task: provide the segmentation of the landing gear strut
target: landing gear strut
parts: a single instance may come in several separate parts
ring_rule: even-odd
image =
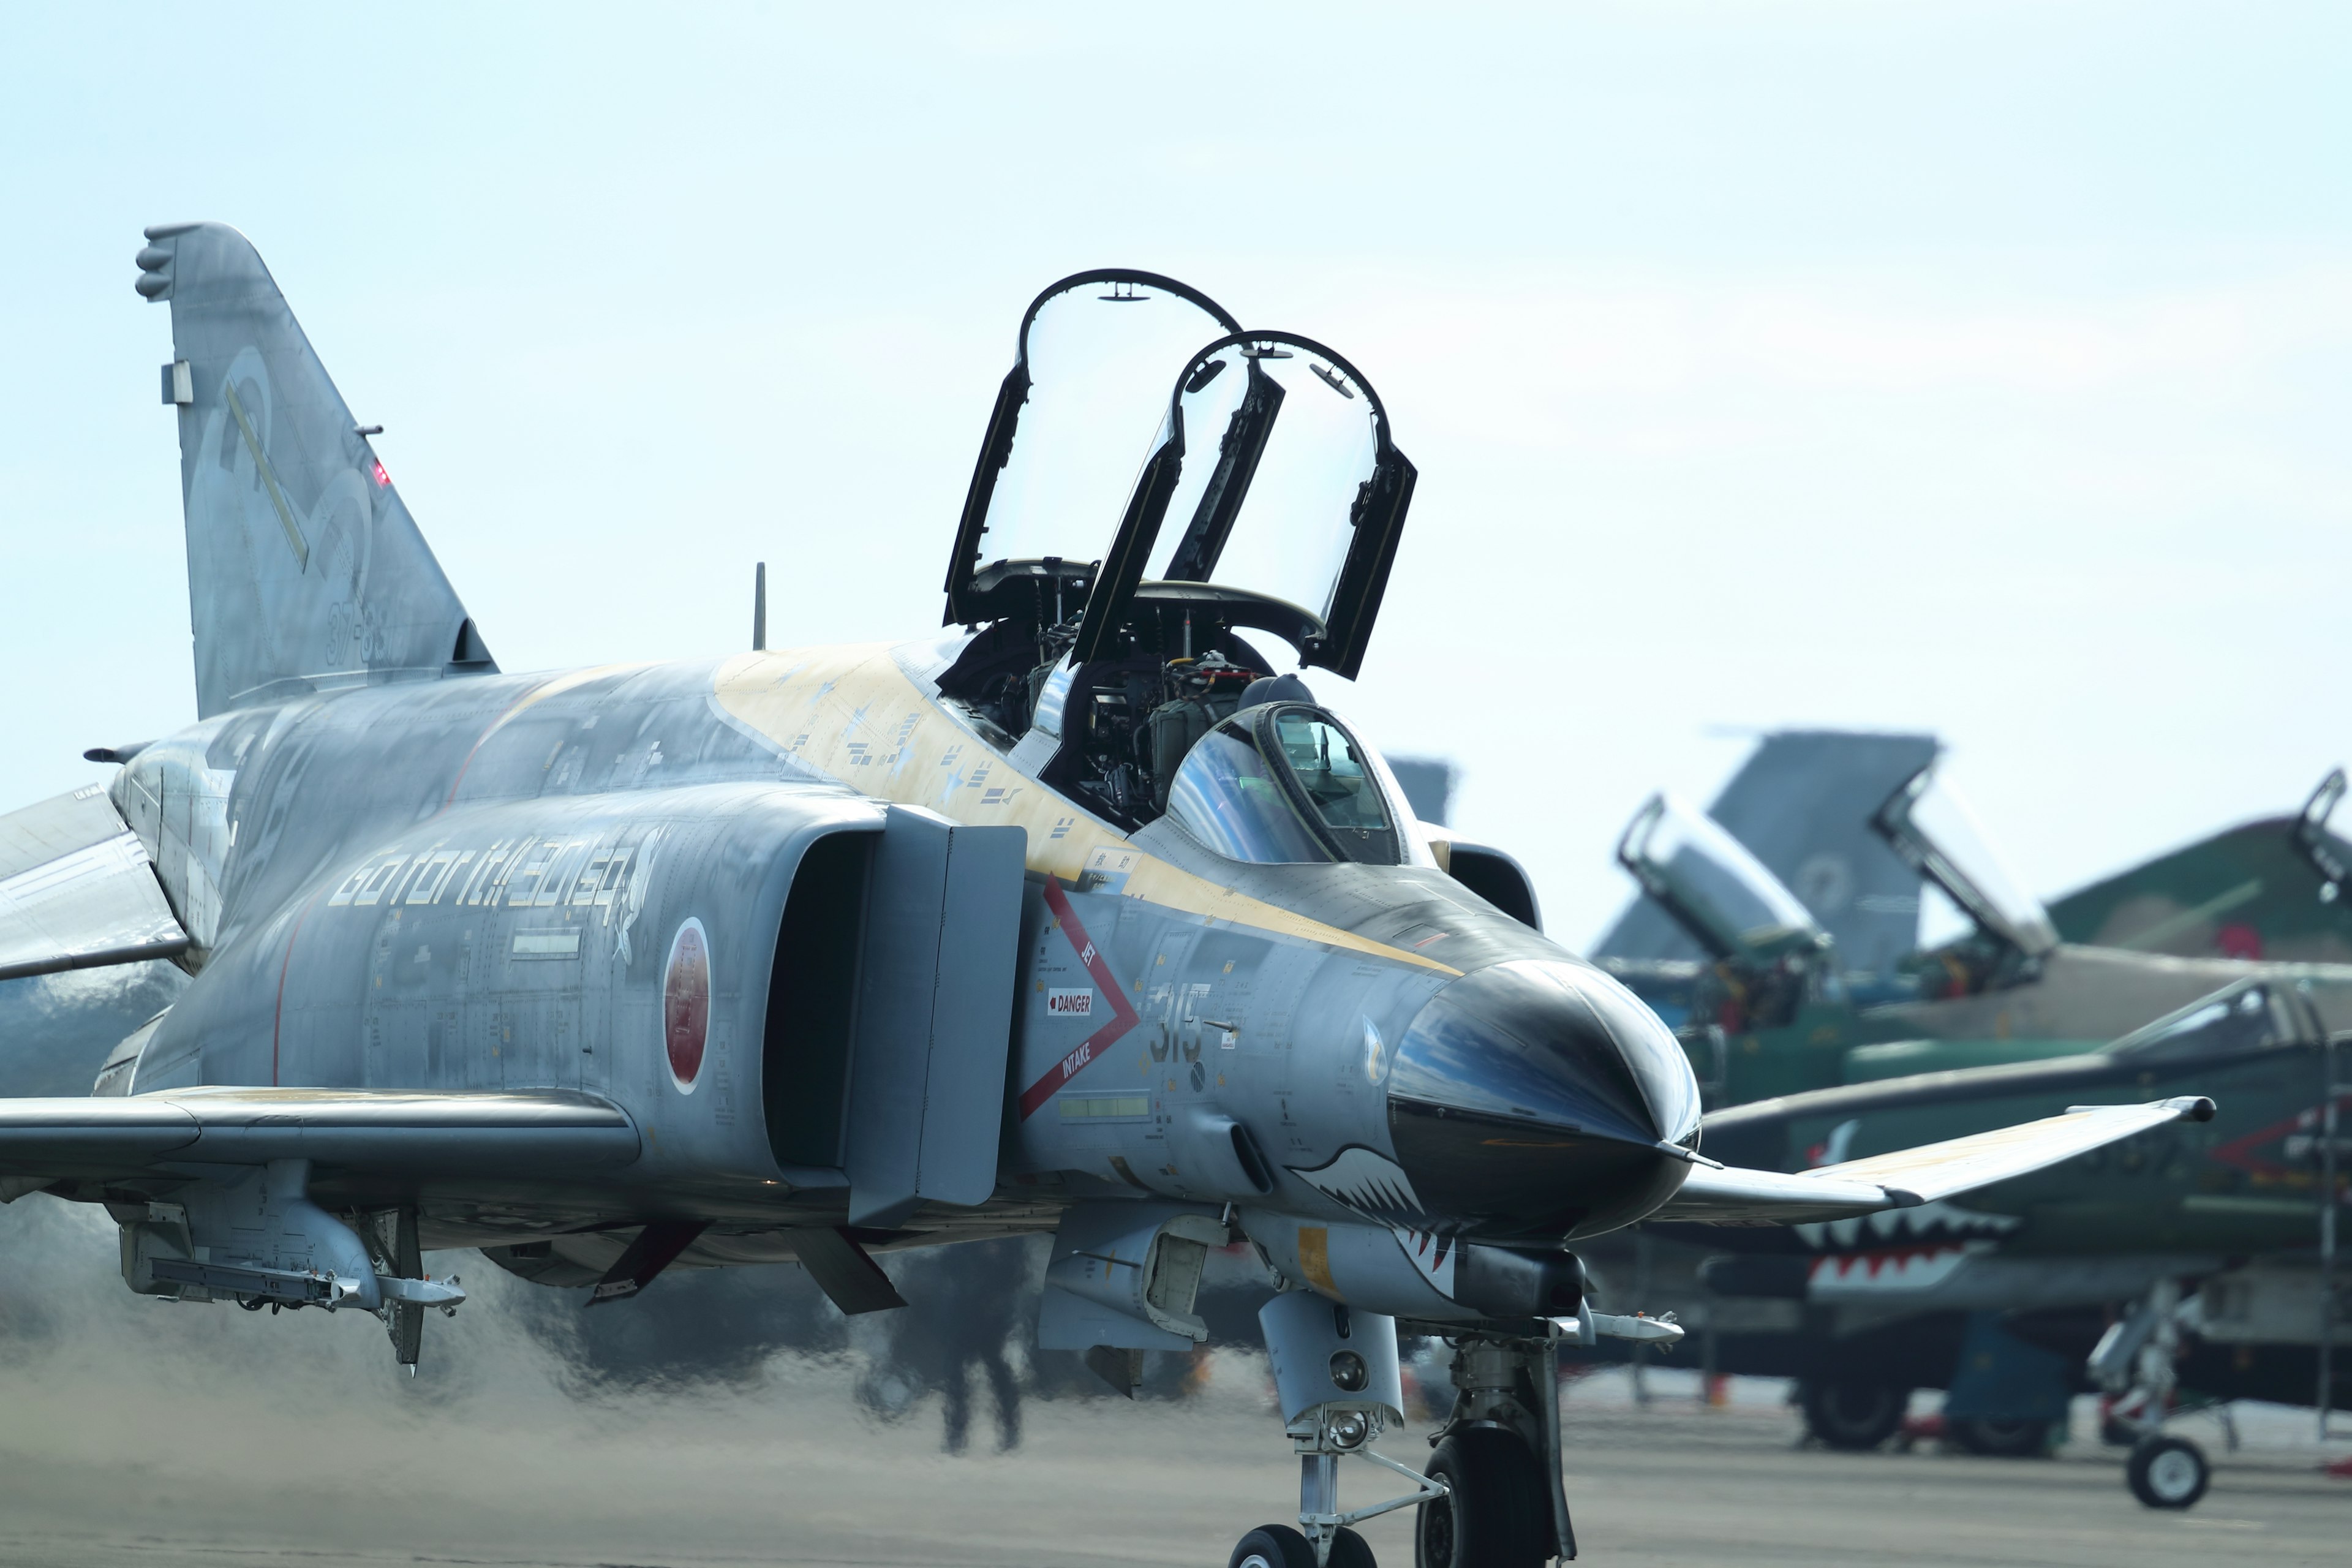
[[[2095,1380],[2118,1397],[2109,1411],[2109,1423],[2136,1426],[2138,1435],[2126,1468],[2127,1486],[2144,1506],[2185,1510],[2201,1499],[2210,1481],[2210,1467],[2200,1447],[2185,1438],[2165,1435],[2161,1429],[2177,1382],[2175,1364],[2179,1350],[2180,1290],[2176,1280],[2161,1280],[2119,1321],[2110,1327],[2093,1352],[2089,1364]]]
[[[1369,1449],[1389,1422],[1402,1420],[1394,1318],[1352,1310],[1308,1290],[1277,1295],[1259,1312],[1286,1429],[1302,1461],[1300,1531],[1269,1524],[1245,1537],[1231,1561],[1235,1568],[1373,1568],[1370,1552],[1348,1526],[1391,1510],[1419,1505],[1415,1568],[1536,1568],[1554,1557],[1572,1561],[1578,1552],[1562,1482],[1557,1347],[1565,1341],[1590,1345],[1601,1335],[1669,1344],[1684,1337],[1670,1313],[1659,1319],[1600,1314],[1580,1300],[1573,1317],[1507,1320],[1510,1329],[1465,1329],[1458,1323],[1421,1324],[1419,1331],[1444,1334],[1454,1349],[1453,1409],[1431,1439],[1434,1450],[1423,1475]],[[1340,1512],[1337,1500],[1338,1460],[1351,1454],[1412,1480],[1416,1491],[1368,1508]],[[1294,1542],[1305,1556],[1293,1562]]]
[[[1278,1523],[1262,1526],[1243,1538],[1230,1560],[1230,1568],[1376,1568],[1370,1546],[1349,1526],[1382,1513],[1446,1497],[1446,1483],[1372,1451],[1370,1445],[1390,1423],[1402,1420],[1395,1324],[1391,1316],[1358,1311],[1307,1290],[1279,1294],[1259,1312],[1288,1436],[1301,1462],[1298,1529]],[[1339,1459],[1350,1455],[1393,1472],[1413,1484],[1414,1492],[1344,1512],[1339,1506]]]

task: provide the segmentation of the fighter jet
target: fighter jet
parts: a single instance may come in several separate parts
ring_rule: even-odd
[[[1707,820],[1731,837],[1794,896],[1833,943],[1841,969],[1868,976],[1890,973],[1919,946],[1923,900],[1935,887],[1872,826],[1882,805],[1927,772],[1947,796],[1943,747],[1933,734],[1794,730],[1768,732],[1705,811]],[[2062,942],[2185,956],[2339,963],[2352,957],[2352,910],[2338,896],[2352,869],[2352,845],[2329,826],[2347,787],[2340,767],[2324,778],[2294,816],[2258,818],[2214,834],[2048,900],[2046,919]],[[1592,950],[1593,957],[1650,961],[1713,961],[1717,943],[1701,942],[1646,892],[1633,898]]]
[[[1785,1170],[1928,1136],[1975,1131],[2131,1084],[2136,1093],[2210,1095],[2224,1108],[2207,1126],[2154,1130],[2120,1146],[1943,1205],[1785,1231],[1685,1236],[1717,1256],[1698,1272],[1739,1323],[1716,1349],[1724,1370],[1800,1377],[1809,1429],[1833,1447],[1874,1447],[1895,1431],[1914,1387],[1947,1387],[1946,1433],[1979,1453],[2039,1454],[2073,1392],[2098,1385],[2117,1395],[2135,1449],[2127,1479],[2150,1507],[2190,1507],[2204,1491],[2208,1465],[2194,1443],[2161,1431],[2176,1385],[2209,1397],[2352,1407],[2352,1380],[2335,1377],[2326,1345],[2352,1334],[2352,1303],[2337,1295],[2333,1234],[2352,1156],[2339,1126],[2352,1098],[2337,1049],[2304,988],[2274,979],[2249,977],[2099,1050],[2070,1058],[1900,1078],[1758,1101],[1708,1117],[1708,1142],[1720,1154]],[[1804,1304],[1801,1318],[1768,1330],[1769,1306]],[[2129,1306],[2103,1339],[2103,1308]]]
[[[2141,950],[2074,947],[2057,941],[2058,917],[2024,894],[1934,776],[1937,752],[1925,738],[1802,735],[1769,741],[1725,794],[1743,836],[1664,796],[1652,801],[1621,841],[1620,858],[1649,891],[1651,910],[1717,963],[1612,963],[1612,968],[1664,1003],[1712,996],[1681,1030],[1696,1060],[1721,1063],[1710,1136],[1752,1162],[1799,1168],[1884,1141],[1978,1131],[2097,1081],[2134,1080],[2144,1092],[2212,1094],[2232,1112],[2208,1131],[2141,1139],[2118,1156],[1990,1190],[1965,1205],[1887,1214],[1870,1224],[1801,1227],[1754,1255],[1703,1267],[1721,1370],[1798,1378],[1809,1430],[1831,1447],[1874,1447],[1894,1432],[1914,1387],[1947,1388],[1946,1434],[1979,1453],[2037,1454],[2078,1384],[2096,1331],[2074,1332],[2108,1303],[2135,1303],[2133,1322],[2178,1340],[2194,1387],[2208,1396],[2327,1402],[2312,1330],[2322,1315],[2273,1305],[2312,1292],[2309,1250],[2329,1221],[2315,1152],[2329,1143],[2330,1031],[2352,1018],[2352,968],[2332,963],[2242,963],[2204,956],[2216,915],[2260,922],[2277,952],[2329,952],[2345,860],[2326,824],[2344,785],[2331,774],[2297,816],[2235,828],[2061,901],[2078,931],[2090,916]],[[1795,771],[1857,777],[1906,740],[1921,746],[1909,774],[1865,817],[1885,863],[1853,855],[1884,889],[1889,867],[1906,868],[1974,916],[1974,931],[1941,951],[1877,972],[1849,968],[1814,911],[1761,862],[1839,853],[1818,813],[1759,811],[1759,783]],[[2148,1416],[2135,1475],[2166,1454],[2169,1489],[2136,1485],[2145,1501],[2184,1507],[2203,1492],[2205,1461],[2190,1444],[2156,1433],[2173,1377],[2170,1356],[2109,1356],[2099,1371]],[[2109,1044],[2087,1046],[2062,1031],[2126,1024],[2188,984],[2228,983]],[[1646,1259],[1652,1279],[1685,1275],[1698,1257],[1660,1247]],[[2196,1329],[2174,1321],[2179,1279],[2201,1287]],[[1633,1268],[1622,1247],[1587,1249],[1613,1274]],[[1727,1244],[1666,1226],[1655,1233],[1709,1253]],[[1612,940],[1642,939],[1643,925],[1627,916]],[[2019,1331],[2080,1343],[2056,1353]],[[1803,1316],[1780,1321],[1771,1309],[1801,1302]]]
[[[149,229],[137,291],[171,306],[173,353],[160,383],[179,430],[199,712],[174,735],[97,749],[114,780],[0,820],[0,963],[15,973],[169,955],[194,976],[173,1005],[111,1054],[90,1098],[0,1101],[0,1190],[106,1205],[131,1289],[184,1301],[375,1314],[412,1365],[425,1314],[465,1298],[424,1256],[457,1247],[616,1311],[667,1268],[797,1260],[845,1313],[902,1304],[877,1254],[997,1235],[1054,1235],[1038,1334],[1131,1388],[1142,1353],[1196,1343],[1195,1291],[1208,1247],[1246,1237],[1286,1286],[1260,1314],[1302,1499],[1297,1521],[1249,1531],[1232,1561],[1259,1568],[1370,1563],[1356,1521],[1416,1505],[1421,1563],[1515,1568],[1576,1551],[1559,1470],[1557,1347],[1606,1334],[1672,1340],[1673,1323],[1592,1311],[1573,1243],[1658,1214],[1734,1225],[1830,1219],[1944,1199],[2178,1120],[2211,1114],[2198,1099],[2079,1109],[1983,1136],[1794,1173],[1728,1169],[1698,1150],[1698,1086],[1675,1037],[1628,991],[1475,893],[1410,814],[1378,752],[1311,692],[1315,671],[1359,672],[1416,485],[1377,391],[1346,357],[1298,333],[1249,329],[1196,289],[1143,271],[1100,269],[1055,282],[1025,310],[954,537],[942,632],[908,640],[519,676],[503,673],[248,242],[220,224]],[[1423,1474],[1373,1449],[1402,1415],[1398,1323],[1454,1340],[1456,1399]],[[1346,1458],[1411,1479],[1403,1497],[1343,1510],[1337,1470]],[[1142,459],[1103,431],[1158,427]]]
[[[1754,807],[1734,817],[1778,859],[1852,867],[1916,936],[1922,889],[1943,900],[1963,928],[1956,937],[1888,961],[1885,929],[1874,916],[1862,930],[1872,962],[1853,963],[1815,910],[1721,821],[1663,793],[1647,801],[1620,838],[1616,858],[1642,888],[1646,920],[1629,912],[1605,940],[1610,948],[1671,952],[1648,928],[1661,917],[1703,958],[1604,956],[1600,963],[1667,1017],[1699,1067],[1710,1108],[1868,1079],[2069,1055],[2088,1051],[2252,973],[2292,979],[2309,987],[2329,1028],[2352,1028],[2352,966],[2147,951],[2169,917],[2145,920],[2132,946],[2103,947],[2065,940],[2054,917],[2006,866],[1940,766],[1940,752],[1925,744],[1889,794],[1843,827],[1809,811],[1773,829]],[[2082,930],[2089,910],[2105,911],[2105,927],[2157,908],[2210,922],[2214,883],[2229,883],[2220,904],[2281,910],[2273,929],[2307,933],[2278,953],[2332,951],[2319,936],[2344,925],[2323,868],[2346,864],[2324,822],[2335,798],[2326,784],[2294,822],[2242,828],[2094,889],[2070,909],[2070,926]],[[1845,781],[1868,780],[1853,757],[1835,752]],[[1884,752],[1923,737],[1873,737]],[[1734,783],[1734,795],[1764,768],[1750,766]],[[1874,840],[1866,857],[1849,840],[1860,833]],[[1889,891],[1898,873],[1913,891]]]

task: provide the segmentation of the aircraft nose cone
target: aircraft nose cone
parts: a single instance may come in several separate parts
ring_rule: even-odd
[[[1444,987],[1422,1009],[1400,1043],[1389,1081],[1389,1119],[1397,1156],[1426,1205],[1484,1234],[1556,1237],[1596,1233],[1636,1218],[1676,1187],[1688,1166],[1658,1145],[1692,1142],[1701,1109],[1696,1079],[1679,1044],[1648,1008],[1615,981],[1589,966],[1567,961],[1517,960],[1475,970]]]

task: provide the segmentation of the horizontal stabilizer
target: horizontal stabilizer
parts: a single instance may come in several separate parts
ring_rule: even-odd
[[[2211,1100],[2186,1097],[2138,1105],[2075,1108],[2062,1115],[1797,1173],[1694,1167],[1675,1198],[1653,1216],[1656,1220],[1722,1225],[1775,1225],[1828,1220],[1946,1199],[2038,1171],[2152,1128],[2179,1120],[2206,1121],[2214,1113]]]
[[[0,816],[0,980],[177,955],[188,947],[188,936],[173,917],[146,852],[100,785],[92,785]]]
[[[354,1171],[373,1176],[442,1179],[502,1175],[553,1175],[570,1170],[618,1167],[637,1158],[640,1134],[622,1109],[595,1096],[564,1090],[414,1092],[402,1090],[237,1088],[171,1090],[126,1097],[0,1099],[0,1174],[117,1180],[172,1172],[194,1163],[253,1165],[277,1160],[310,1160],[322,1172]]]

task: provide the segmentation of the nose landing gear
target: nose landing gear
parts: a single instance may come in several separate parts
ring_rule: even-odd
[[[1350,1526],[1382,1513],[1445,1498],[1447,1482],[1433,1472],[1425,1477],[1369,1447],[1391,1422],[1402,1422],[1402,1390],[1393,1318],[1354,1310],[1303,1289],[1278,1295],[1261,1309],[1260,1319],[1286,1428],[1300,1462],[1299,1529],[1279,1524],[1263,1525],[1244,1537],[1230,1559],[1229,1568],[1376,1568],[1372,1550]],[[1339,1506],[1339,1460],[1350,1455],[1398,1474],[1413,1484],[1412,1493],[1344,1512]]]
[[[1572,1559],[1577,1552],[1561,1481],[1556,1346],[1562,1330],[1545,1323],[1542,1337],[1467,1332],[1450,1325],[1455,1400],[1423,1474],[1373,1451],[1369,1445],[1391,1424],[1402,1421],[1394,1319],[1353,1310],[1310,1291],[1295,1289],[1274,1298],[1259,1313],[1286,1425],[1301,1466],[1299,1525],[1266,1524],[1243,1537],[1228,1568],[1375,1568],[1370,1549],[1349,1526],[1392,1510],[1418,1506],[1415,1568],[1535,1568],[1552,1558]],[[1369,1507],[1342,1511],[1338,1500],[1339,1459],[1351,1455],[1405,1478],[1415,1490]]]
[[[2161,1428],[2177,1384],[2176,1363],[2179,1350],[2180,1290],[2176,1280],[2159,1280],[2123,1320],[2110,1326],[2092,1353],[2089,1366],[2095,1379],[2116,1397],[2109,1419],[2138,1429],[2126,1470],[2127,1488],[2146,1507],[2184,1510],[2201,1500],[2210,1482],[2210,1466],[2200,1447],[2187,1439],[2165,1434]]]

